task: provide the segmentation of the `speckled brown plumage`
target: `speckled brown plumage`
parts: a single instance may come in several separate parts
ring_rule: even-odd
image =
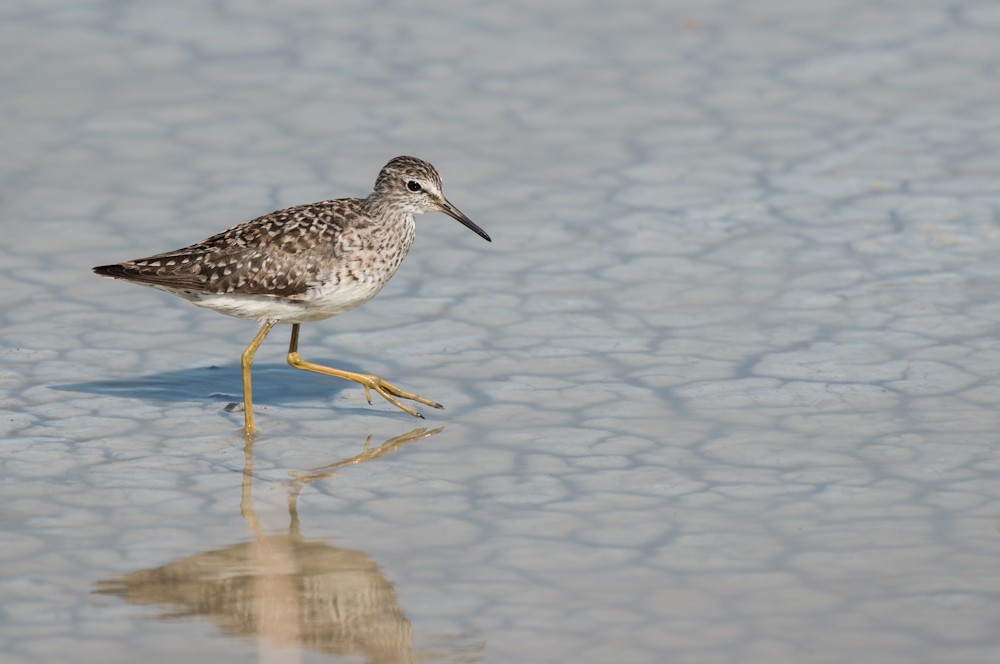
[[[94,268],[98,274],[158,288],[229,315],[278,322],[303,322],[327,317],[358,306],[378,292],[398,268],[413,242],[415,230],[413,215],[436,209],[446,212],[489,240],[488,236],[454,208],[441,193],[441,178],[431,164],[411,157],[399,157],[389,162],[379,174],[373,191],[366,199],[337,199],[286,208],[251,220],[188,247],[147,257]],[[239,307],[241,297],[253,302],[253,306]],[[344,307],[329,306],[343,295]],[[231,296],[226,302],[209,296]],[[274,299],[272,308],[260,296]],[[303,306],[288,308],[292,301]],[[418,184],[417,191],[407,188]]]
[[[354,309],[375,296],[396,271],[412,245],[415,233],[414,215],[433,210],[443,211],[489,241],[489,236],[448,202],[442,192],[441,178],[432,165],[412,157],[396,157],[380,171],[372,193],[364,199],[338,199],[287,208],[251,220],[188,247],[144,258],[93,268],[97,274],[154,287],[185,298],[197,306],[209,308],[227,315],[261,321],[261,330],[242,356],[245,434],[254,434],[250,372],[255,352],[275,323],[293,324],[288,363],[297,368],[362,383],[370,400],[371,389],[413,416],[423,417],[398,399],[408,399],[440,409],[440,404],[403,390],[375,376],[344,371],[306,362],[297,353],[299,323],[321,320]]]
[[[350,261],[339,260],[359,251],[374,253],[378,248],[372,240],[371,221],[364,213],[364,199],[340,199],[290,207],[259,217],[182,249],[94,269],[99,274],[147,284],[216,294],[233,293],[263,295],[302,299],[310,284],[318,284],[330,269],[343,261],[348,269],[343,276],[334,271],[334,278],[364,279],[364,271],[351,272]],[[409,250],[405,238],[401,238],[400,249]]]

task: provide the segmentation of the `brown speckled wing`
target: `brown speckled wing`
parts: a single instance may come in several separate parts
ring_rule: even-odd
[[[215,294],[230,293],[269,295],[301,300],[310,285],[318,282],[321,273],[325,275],[338,263],[335,248],[336,240],[343,230],[363,222],[362,199],[338,199],[283,209],[244,223],[196,244],[178,250],[95,269],[98,274],[154,285]]]

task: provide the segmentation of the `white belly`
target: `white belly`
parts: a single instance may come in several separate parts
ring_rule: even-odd
[[[375,296],[381,289],[382,283],[351,282],[351,283],[312,289],[300,300],[264,295],[215,294],[163,288],[161,289],[189,300],[192,304],[231,316],[260,321],[270,321],[278,323],[303,323],[323,320],[357,308]]]

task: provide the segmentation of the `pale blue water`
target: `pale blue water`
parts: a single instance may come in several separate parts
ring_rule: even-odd
[[[677,662],[993,662],[1000,643],[1000,411],[999,124],[1000,10],[993,2],[860,2],[325,3],[8,3],[0,9],[0,473],[0,661],[7,662]],[[396,277],[375,300],[343,317],[303,326],[300,350],[306,360],[370,372],[448,406],[417,421],[381,400],[369,407],[359,386],[293,370],[284,363],[288,328],[276,328],[259,352],[254,377],[259,437],[250,451],[239,438],[242,415],[221,410],[240,396],[239,357],[256,328],[149,289],[97,278],[90,267],[180,247],[279,207],[333,197],[366,195],[383,163],[400,153],[422,157],[439,168],[450,200],[494,237],[490,245],[442,214],[419,217],[417,242]]]

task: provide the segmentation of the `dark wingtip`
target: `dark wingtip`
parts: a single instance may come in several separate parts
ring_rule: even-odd
[[[125,271],[123,266],[119,264],[111,265],[100,266],[92,268],[93,272],[101,276],[116,278],[120,278],[125,276]]]

